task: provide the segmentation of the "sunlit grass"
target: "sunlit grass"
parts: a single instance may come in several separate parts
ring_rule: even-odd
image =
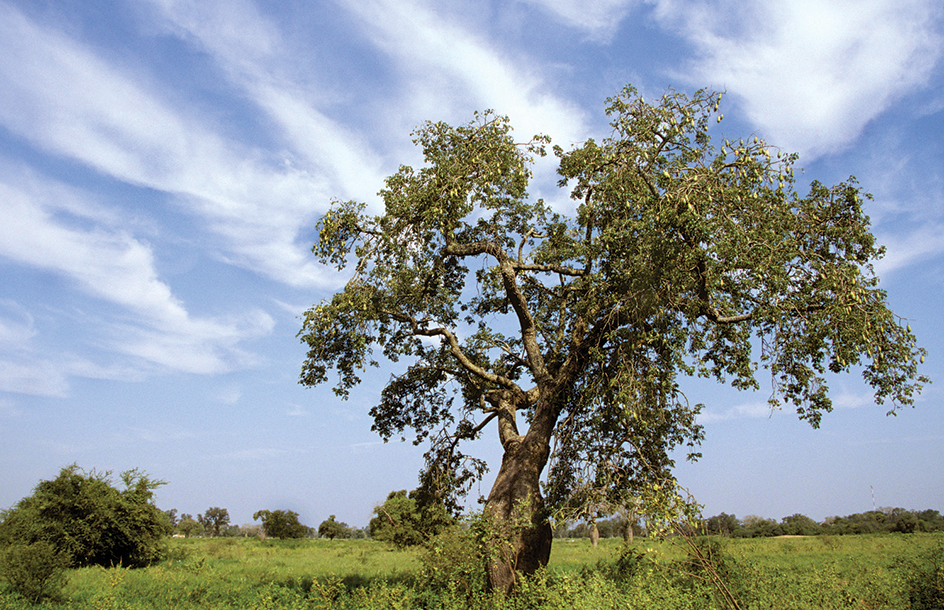
[[[256,539],[222,538],[218,539],[176,539],[170,542],[170,556],[160,563],[140,570],[89,568],[71,571],[63,600],[44,604],[48,608],[152,610],[156,609],[289,608],[494,608],[519,607],[479,594],[471,598],[461,592],[431,588],[423,579],[419,549],[401,551],[372,540],[333,540],[263,541]],[[723,540],[722,554],[728,570],[728,582],[748,608],[849,608],[893,609],[909,607],[909,576],[913,560],[936,548],[944,548],[944,534],[893,535]],[[614,567],[626,548],[621,540],[604,538],[596,548],[587,539],[555,540],[546,576],[525,589],[535,602],[530,607],[575,609],[605,607],[660,609],[719,608],[710,588],[681,561],[687,554],[683,539],[656,541],[640,538],[631,546],[635,567],[624,573]],[[19,610],[31,607],[0,582],[0,610]]]

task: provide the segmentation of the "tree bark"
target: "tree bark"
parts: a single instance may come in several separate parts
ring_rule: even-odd
[[[552,532],[539,487],[540,477],[549,455],[548,443],[529,434],[507,440],[501,466],[484,508],[487,526],[486,544],[489,554],[486,567],[489,587],[513,594],[521,576],[531,574],[548,563],[551,548]]]

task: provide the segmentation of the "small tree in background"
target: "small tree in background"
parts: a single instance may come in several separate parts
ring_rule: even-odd
[[[277,510],[273,511],[261,510],[253,514],[253,520],[261,520],[264,533],[268,537],[284,539],[295,538],[303,538],[307,536],[310,529],[299,522],[297,513],[290,510]]]
[[[202,515],[198,515],[197,520],[203,525],[206,532],[212,536],[220,536],[229,525],[230,518],[227,509],[216,507],[211,507]]]
[[[171,528],[176,528],[178,523],[177,509],[172,509],[163,511],[166,517]]]
[[[318,528],[318,533],[320,537],[330,539],[350,537],[350,527],[345,523],[336,521],[335,515],[331,515],[329,518],[321,523]]]
[[[407,494],[406,490],[390,492],[385,502],[374,509],[375,516],[370,520],[369,529],[371,538],[392,543],[400,548],[422,544],[426,542],[454,521],[443,505],[427,501],[423,502],[423,496],[416,491]]]
[[[0,546],[47,544],[71,567],[95,565],[107,566],[119,564],[132,567],[144,566],[160,559],[164,553],[164,539],[171,531],[167,516],[153,504],[153,490],[164,482],[149,479],[145,474],[133,469],[120,475],[126,489],[120,491],[111,485],[109,472],[83,471],[76,464],[61,470],[57,478],[39,483],[32,495],[23,499],[3,515],[0,525]],[[8,557],[6,563],[8,570],[11,561]],[[37,554],[29,551],[31,557]]]
[[[185,513],[181,517],[175,530],[186,537],[198,536],[203,534],[205,529],[204,526],[190,515]]]
[[[821,533],[821,527],[816,521],[804,515],[798,513],[793,515],[783,518],[781,528],[783,535],[790,535],[811,536]]]
[[[705,523],[707,532],[709,534],[726,536],[730,536],[739,526],[736,515],[730,515],[723,512],[721,514],[708,518]]]

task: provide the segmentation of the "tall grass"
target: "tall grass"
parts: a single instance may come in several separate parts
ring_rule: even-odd
[[[448,580],[429,580],[420,566],[420,550],[399,551],[370,540],[261,541],[254,539],[173,540],[169,559],[142,570],[89,568],[70,571],[63,601],[45,601],[39,607],[51,608],[152,610],[157,609],[368,609],[423,608],[503,610],[632,608],[685,610],[722,608],[724,604],[698,567],[688,562],[686,548],[677,541],[638,540],[631,548],[610,539],[593,548],[588,540],[556,541],[548,569],[525,583],[519,596],[504,598]],[[935,608],[944,596],[936,593],[944,571],[944,535],[900,535],[724,540],[714,556],[742,608],[771,609],[855,608],[868,609]],[[0,610],[19,610],[35,606],[13,593],[8,584],[0,581]]]

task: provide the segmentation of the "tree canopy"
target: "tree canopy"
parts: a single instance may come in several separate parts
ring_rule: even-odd
[[[425,501],[424,492],[415,490],[408,494],[406,490],[390,492],[384,503],[374,509],[374,516],[369,523],[369,530],[371,538],[391,543],[400,548],[422,544],[427,542],[446,526],[451,525],[454,521],[443,505]]]
[[[328,519],[323,521],[318,528],[318,535],[323,538],[333,539],[338,538],[347,538],[351,536],[351,528],[345,523],[336,521],[335,515],[330,515]]]
[[[414,133],[426,161],[422,168],[402,167],[384,182],[382,215],[369,215],[364,203],[336,201],[318,223],[319,239],[312,250],[323,263],[351,271],[344,289],[307,311],[299,337],[309,346],[300,382],[314,387],[336,374],[335,392],[344,398],[379,357],[402,363],[371,410],[375,429],[385,440],[412,431],[416,443],[430,442],[424,485],[445,498],[465,490],[486,465],[462,452],[461,441],[476,438],[492,423],[506,453],[485,511],[508,524],[525,503],[531,526],[516,528],[515,563],[527,571],[545,562],[550,545],[547,510],[590,513],[671,481],[672,449],[687,445],[693,458],[704,431],[695,419],[701,408],[680,391],[680,377],[702,375],[743,390],[759,390],[758,371],[767,369],[772,380],[772,408],[788,404],[814,427],[831,408],[827,374],[859,370],[881,404],[910,405],[926,380],[916,370],[924,355],[910,329],[889,307],[871,266],[884,252],[876,243],[862,205],[868,198],[854,178],[830,187],[813,180],[805,196],[795,190],[794,155],[783,153],[757,137],[712,144],[709,134],[722,96],[701,90],[691,97],[672,91],[650,104],[629,86],[606,103],[613,133],[602,141],[588,140],[570,150],[552,148],[559,161],[560,187],[569,189],[575,212],[568,216],[527,193],[534,156],[545,155],[550,140],[543,136],[517,143],[507,118],[486,111],[464,126],[427,122]],[[489,577],[504,587],[515,577]],[[539,483],[548,464],[547,479],[542,497]]]
[[[204,528],[205,532],[212,536],[221,536],[229,525],[230,519],[227,509],[218,507],[211,507],[203,514],[198,514],[197,520]]]
[[[298,519],[298,513],[290,510],[277,510],[273,511],[265,510],[260,510],[253,514],[253,520],[261,520],[263,530],[266,536],[280,539],[303,538],[309,534],[309,528],[301,524]]]

